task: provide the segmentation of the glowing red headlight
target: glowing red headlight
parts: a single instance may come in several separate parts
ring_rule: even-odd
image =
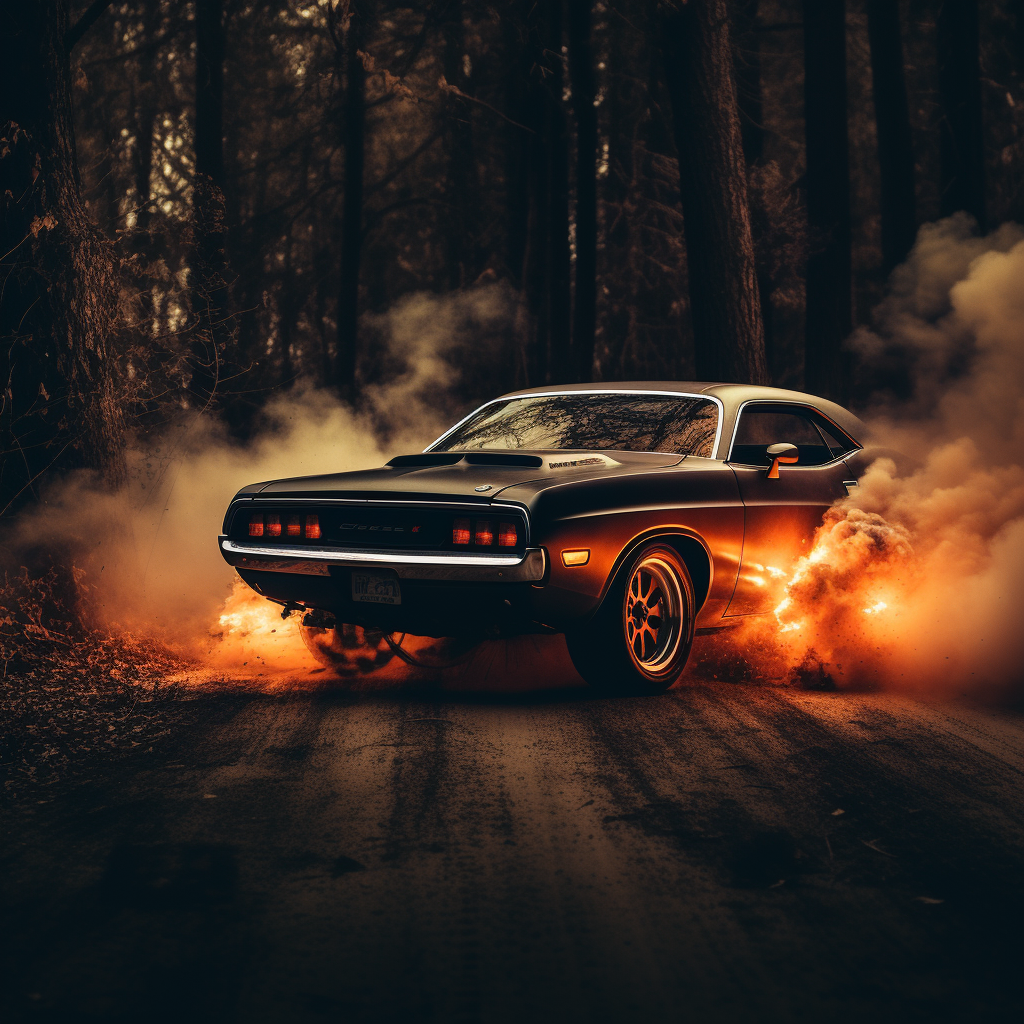
[[[296,537],[301,536],[301,521],[299,516],[290,516],[288,518],[286,527],[287,535]]]
[[[256,537],[263,536],[264,532],[264,521],[262,515],[251,515],[249,522],[249,526],[248,533],[250,537]]]
[[[475,523],[474,540],[475,544],[479,546],[491,546],[494,542],[494,532],[492,524],[488,521],[478,521]]]
[[[452,538],[453,545],[468,545],[471,539],[470,522],[468,519],[455,519],[453,523]]]
[[[321,536],[321,531],[317,515],[307,515],[305,521],[305,535],[307,539],[319,539]]]
[[[498,526],[498,544],[502,547],[515,547],[518,542],[517,526],[513,523],[503,522]]]
[[[282,532],[280,516],[275,514],[267,515],[266,526],[267,535],[275,537],[280,537]]]

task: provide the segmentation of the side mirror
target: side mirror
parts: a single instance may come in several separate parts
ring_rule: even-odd
[[[779,479],[779,464],[794,464],[798,462],[799,453],[796,445],[789,443],[777,443],[767,447],[766,452],[767,456],[773,460],[767,474],[767,479]]]

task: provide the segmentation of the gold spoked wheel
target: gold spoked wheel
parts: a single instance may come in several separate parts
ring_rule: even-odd
[[[672,664],[680,644],[682,614],[685,605],[681,581],[673,565],[658,553],[651,553],[635,566],[626,589],[623,606],[623,625],[630,654],[637,667],[646,674],[656,675]]]
[[[608,694],[653,694],[665,691],[680,677],[685,666],[694,634],[695,604],[693,585],[687,565],[678,550],[664,540],[654,540],[637,550],[624,562],[610,585],[608,595],[595,615],[582,626],[565,634],[568,651],[579,674],[597,691]]]

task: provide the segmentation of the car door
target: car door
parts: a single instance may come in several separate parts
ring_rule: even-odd
[[[733,616],[771,611],[780,602],[781,588],[798,557],[809,552],[814,532],[821,523],[824,512],[838,499],[846,496],[850,472],[841,456],[857,447],[856,443],[817,411],[805,406],[776,403],[748,403],[741,409],[728,460],[735,475],[744,509],[744,540],[736,587],[726,615]],[[765,453],[770,444],[787,443],[797,446],[797,464],[781,465],[777,479],[767,477],[772,459]]]

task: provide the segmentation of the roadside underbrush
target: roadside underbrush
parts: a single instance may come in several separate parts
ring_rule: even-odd
[[[25,570],[3,577],[0,587],[0,794],[12,799],[33,786],[55,783],[70,774],[83,759],[113,759],[132,752],[145,751],[167,734],[179,684],[166,682],[188,666],[160,644],[128,634],[93,628],[84,622],[78,610],[82,595],[80,577],[54,568],[37,577]]]

